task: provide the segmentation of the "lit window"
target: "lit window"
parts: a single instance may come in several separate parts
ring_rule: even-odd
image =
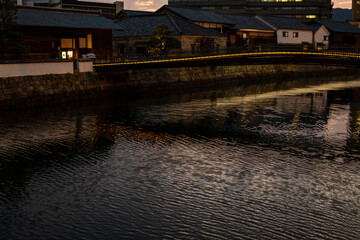
[[[92,47],[92,34],[87,34],[87,48],[91,49]]]
[[[289,33],[287,31],[283,31],[282,34],[283,37],[288,37]]]
[[[315,15],[306,15],[306,19],[307,18],[313,19],[318,17]]]
[[[73,51],[67,51],[68,58],[71,58],[69,59],[73,58]]]

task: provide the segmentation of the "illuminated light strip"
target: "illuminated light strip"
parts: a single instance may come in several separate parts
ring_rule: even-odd
[[[209,59],[209,60],[217,58],[223,58],[236,57],[245,56],[268,55],[307,55],[330,56],[344,57],[353,58],[360,58],[360,54],[354,53],[331,52],[255,52],[251,53],[245,53],[227,54],[211,56],[196,57],[186,58],[173,59],[155,60],[146,61],[130,62],[114,63],[98,64],[94,64],[94,67],[101,66],[113,66],[130,65],[145,64],[158,63],[173,62],[177,62],[195,60],[204,60]]]

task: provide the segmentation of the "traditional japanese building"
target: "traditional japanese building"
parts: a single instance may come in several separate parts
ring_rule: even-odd
[[[187,20],[191,21],[195,24],[199,25],[203,27],[208,28],[215,30],[219,32],[223,32],[225,26],[234,25],[234,22],[228,19],[220,14],[210,11],[193,8],[180,7],[176,7],[164,5],[155,12],[158,13],[168,13],[174,16]]]
[[[308,47],[313,44],[313,31],[310,27],[296,19],[270,16],[256,16],[256,18],[260,20],[264,23],[272,28],[276,31],[276,44],[281,46],[285,48],[288,47],[292,48],[293,47]]]
[[[116,29],[120,30],[121,28],[110,20],[96,12],[77,10],[69,10],[50,8],[43,8],[18,6],[17,22],[19,25],[19,30],[24,36],[20,43],[30,47],[30,53],[26,56],[29,58],[47,58],[74,59],[81,58],[84,54],[92,53],[99,57],[110,56],[112,52],[112,31]]]
[[[329,40],[329,48],[335,49],[340,48],[360,48],[360,29],[347,22],[324,21],[313,21],[308,24],[315,25],[323,25],[328,29],[330,33]]]
[[[273,47],[276,43],[275,33],[275,29],[266,24],[255,16],[247,15],[237,15],[223,14],[222,16],[226,18],[234,24],[224,27],[224,31],[228,36],[228,48],[231,49],[232,48],[237,49],[241,48],[248,49],[252,49],[256,48],[259,49],[269,47]]]
[[[113,42],[116,55],[129,54],[145,54],[148,40],[158,26],[162,24],[167,25],[172,32],[172,37],[177,38],[181,43],[181,51],[195,53],[199,51],[212,51],[214,52],[226,49],[227,35],[207,28],[202,27],[187,20],[184,20],[169,14],[155,14],[151,15],[145,15],[128,17],[116,23],[125,31],[113,31]]]

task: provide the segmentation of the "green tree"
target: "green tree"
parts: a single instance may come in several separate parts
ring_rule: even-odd
[[[181,43],[177,38],[170,36],[174,33],[173,32],[166,24],[162,24],[157,26],[157,27],[150,38],[149,39],[147,43],[147,48],[148,52],[157,52],[164,53],[169,51],[173,49],[180,49],[181,47]]]
[[[25,46],[18,44],[17,41],[22,38],[22,34],[17,31],[18,25],[16,22],[17,8],[13,0],[0,0],[0,58],[3,59],[7,56],[18,57],[28,52],[29,48]]]

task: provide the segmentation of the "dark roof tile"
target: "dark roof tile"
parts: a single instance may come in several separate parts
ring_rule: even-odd
[[[177,14],[182,17],[195,22],[204,22],[217,23],[230,24],[234,24],[220,14],[210,11],[203,10],[199,9],[189,8],[180,7],[176,7],[164,5],[164,6],[160,8],[157,12],[161,12],[164,9],[168,9],[168,10]]]
[[[274,29],[264,23],[254,16],[244,15],[237,15],[223,14],[222,16],[226,18],[230,21],[235,24],[234,27],[236,29],[248,29],[263,30],[267,30],[274,31]]]
[[[127,10],[122,10],[121,12],[129,16],[133,16],[144,15],[148,15],[153,14],[153,12],[143,11]]]
[[[326,21],[316,21],[319,23],[323,25],[331,31],[334,32],[347,33],[360,34],[360,29],[354,26],[349,23],[344,22]]]
[[[226,35],[210,29],[202,27],[193,23],[189,21],[183,20],[169,14],[156,14],[152,15],[145,15],[139,16],[129,17],[116,23],[125,31],[114,31],[113,34],[114,37],[128,36],[151,36],[158,25],[163,24],[167,24],[172,31],[174,35],[187,35],[214,36],[221,36],[226,37]]]
[[[37,11],[27,10],[19,10],[17,16],[17,24],[24,26],[31,26],[54,27],[76,28],[109,29],[121,29],[118,25],[114,23],[110,20],[102,16],[98,16],[85,14],[79,14],[73,13],[48,11],[44,10],[43,11],[35,10]]]
[[[297,19],[291,18],[275,17],[271,16],[257,16],[262,19],[266,22],[278,29],[285,29],[304,30],[312,30],[312,29],[308,27],[308,26],[301,22]]]

